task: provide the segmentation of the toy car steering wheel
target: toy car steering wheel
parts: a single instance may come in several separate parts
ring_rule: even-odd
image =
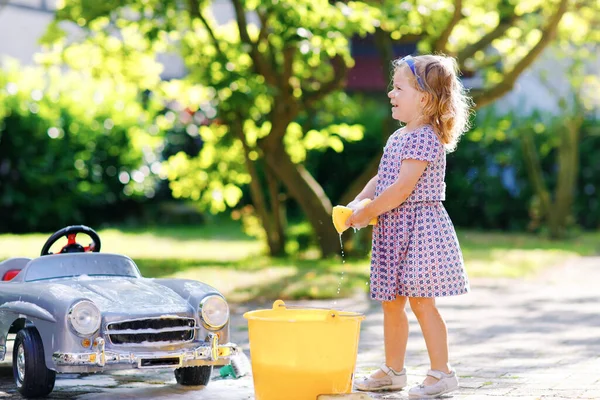
[[[68,242],[58,253],[100,252],[101,244],[99,236],[93,229],[84,225],[76,225],[63,228],[53,234],[48,238],[43,247],[41,252],[41,256],[52,254],[48,251],[54,243],[59,239],[63,237],[67,237]],[[76,235],[79,233],[83,233],[88,235],[92,239],[92,243],[88,246],[85,247],[76,242]]]

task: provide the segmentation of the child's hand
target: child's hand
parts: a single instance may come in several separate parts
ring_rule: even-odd
[[[362,207],[360,204],[362,200],[358,200],[356,199],[348,203],[346,207],[347,207],[353,210],[354,211]]]
[[[366,227],[369,223],[373,217],[369,213],[365,211],[365,208],[359,208],[354,211],[346,221],[346,226],[355,228],[360,229]]]

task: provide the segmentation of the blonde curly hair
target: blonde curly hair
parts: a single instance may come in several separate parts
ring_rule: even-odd
[[[426,94],[425,103],[422,110],[424,119],[432,125],[448,152],[455,150],[461,135],[469,129],[473,103],[470,97],[466,93],[464,86],[458,78],[459,70],[456,60],[451,57],[440,55],[422,55],[413,57],[416,75],[412,72],[407,62],[403,58],[393,61],[394,71],[403,70],[412,86],[417,90]]]

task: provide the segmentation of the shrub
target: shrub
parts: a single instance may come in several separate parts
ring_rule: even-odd
[[[158,137],[158,129],[152,125],[151,112],[142,108],[137,88],[126,84],[95,80],[81,73],[63,73],[55,69],[46,71],[40,68],[21,69],[17,64],[9,64],[0,74],[0,215],[0,231],[22,232],[33,231],[52,231],[64,225],[82,223],[95,225],[112,221],[121,221],[138,210],[138,203],[154,194],[151,166],[145,164],[152,161],[151,149]]]

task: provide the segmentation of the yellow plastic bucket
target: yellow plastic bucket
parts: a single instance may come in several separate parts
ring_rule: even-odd
[[[244,314],[249,326],[249,339],[255,394],[256,400],[315,400],[319,394],[342,394],[351,392],[357,355],[361,321],[365,319],[364,314],[326,309],[287,308],[282,300],[276,300],[272,309],[251,311]]]

